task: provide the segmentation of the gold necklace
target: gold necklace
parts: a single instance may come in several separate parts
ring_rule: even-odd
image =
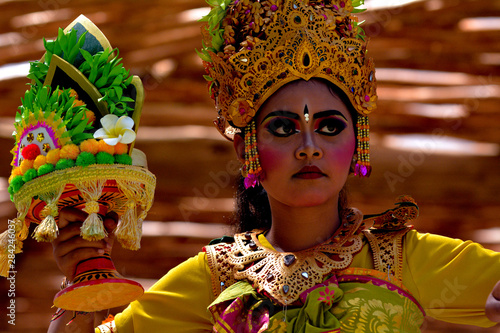
[[[347,268],[352,262],[354,254],[360,251],[362,247],[361,227],[363,222],[361,212],[356,209],[349,209],[342,220],[343,224],[329,240],[312,248],[297,252],[279,252],[265,247],[259,242],[258,237],[262,232],[249,232],[235,235],[235,243],[228,257],[229,264],[233,266],[235,280],[250,280],[257,291],[266,293],[281,305],[290,305],[299,299],[301,293],[324,281],[325,277],[333,272]]]

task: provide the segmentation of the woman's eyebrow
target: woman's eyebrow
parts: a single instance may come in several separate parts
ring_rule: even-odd
[[[275,111],[271,112],[262,120],[261,124],[267,119],[271,117],[275,117],[277,116],[300,120],[300,116],[296,113],[288,111],[283,111],[279,110],[281,111]]]
[[[348,121],[347,119],[340,111],[336,110],[328,110],[324,111],[318,112],[313,115],[313,119],[316,119],[331,116],[336,115],[334,116],[339,116]]]

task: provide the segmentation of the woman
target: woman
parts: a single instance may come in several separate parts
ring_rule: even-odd
[[[244,165],[238,201],[240,234],[214,241],[199,254],[172,270],[144,295],[111,322],[99,327],[98,332],[209,332],[213,330],[220,332],[376,332],[385,331],[418,332],[425,314],[446,321],[491,327],[500,317],[500,286],[493,287],[500,278],[500,255],[473,243],[420,234],[405,225],[416,216],[417,207],[410,197],[402,197],[395,209],[366,221],[358,210],[346,208],[343,188],[349,173],[369,176],[368,135],[367,115],[374,109],[376,98],[372,63],[366,56],[366,42],[351,13],[354,9],[350,1],[261,1],[236,0],[217,3],[208,18],[209,25],[202,54],[209,75],[210,89],[219,111],[218,128],[224,135],[233,136],[236,153]],[[78,210],[65,210],[60,214],[60,237],[53,243],[56,260],[66,277],[71,280],[76,262],[111,249],[112,241],[84,242],[78,236],[80,223],[86,215]],[[72,314],[66,314],[51,324],[50,331],[92,331],[95,317],[91,314],[79,315],[66,327]],[[105,221],[111,231],[117,222],[109,216]],[[364,228],[368,222],[374,223],[371,230]]]

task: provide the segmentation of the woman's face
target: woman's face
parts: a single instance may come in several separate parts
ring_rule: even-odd
[[[296,81],[285,86],[272,95],[261,108],[256,118],[258,150],[263,171],[261,182],[271,201],[275,200],[287,206],[304,207],[335,203],[338,201],[338,194],[346,182],[355,149],[354,124],[347,107],[341,99],[329,89],[325,83],[315,80],[309,81]]]

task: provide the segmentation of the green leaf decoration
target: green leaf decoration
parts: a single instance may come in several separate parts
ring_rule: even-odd
[[[353,23],[353,28],[357,30],[357,38],[361,39],[364,41],[366,40],[366,36],[365,31],[359,26],[365,21],[359,22],[352,21],[352,25]],[[352,3],[353,8],[354,8],[352,12],[353,14],[362,13],[362,12],[366,11],[366,8],[358,8],[363,5],[364,5],[364,0],[353,0]]]
[[[43,39],[44,46],[46,51],[43,61],[30,62],[30,71],[28,75],[28,78],[34,81],[37,86],[41,86],[43,83],[47,74],[51,59],[54,54],[73,64],[80,53],[85,41],[86,31],[77,39],[77,30],[72,30],[65,34],[63,29],[59,28],[58,33],[58,37],[54,40],[48,40]]]
[[[222,22],[226,15],[226,11],[232,0],[206,0],[207,4],[208,4],[212,7],[211,12],[198,21],[203,22],[207,22],[208,26],[206,28],[209,33],[211,37],[211,46],[206,46],[203,42],[201,52],[197,51],[197,52],[201,59],[207,62],[211,62],[210,56],[208,52],[211,51],[215,53],[222,51],[223,46],[224,42],[223,36],[224,30],[220,28]]]
[[[81,142],[78,135],[85,133],[93,133],[94,130],[91,124],[88,124],[88,119],[86,116],[86,105],[74,106],[76,98],[70,95],[70,89],[66,89],[62,90],[56,87],[52,92],[50,86],[44,86],[40,87],[33,87],[25,93],[25,97],[21,99],[22,104],[19,108],[19,111],[16,116],[16,123],[20,123],[24,119],[28,119],[30,114],[39,115],[38,111],[43,112],[43,117],[47,118],[54,112],[54,120],[63,119],[61,126],[65,126],[67,131],[62,135],[66,137],[69,136],[73,143],[77,143]]]
[[[128,103],[133,103],[134,100],[123,95],[123,91],[129,87],[133,78],[123,66],[121,62],[122,59],[117,57],[119,53],[117,49],[113,50],[109,49],[99,52],[92,56],[87,52],[82,50],[82,54],[85,60],[78,68],[88,78],[91,83],[95,85],[103,96],[99,101],[105,101],[108,105],[108,111],[119,116],[126,115],[130,115],[133,111],[133,107]],[[116,56],[109,60],[116,51]]]
[[[93,134],[91,133],[79,133],[77,134],[73,134],[72,137],[72,141],[75,142],[81,142],[85,140],[91,139],[93,138]]]
[[[93,138],[94,128],[89,122],[87,116],[87,109],[85,105],[75,106],[75,97],[71,96],[71,89],[52,88],[43,84],[46,78],[50,64],[53,55],[57,55],[71,64],[75,65],[78,57],[83,62],[76,64],[78,68],[100,92],[103,97],[100,99],[107,103],[109,111],[119,116],[124,115],[131,116],[134,110],[134,100],[126,95],[126,91],[132,83],[133,78],[128,70],[124,68],[117,49],[113,50],[109,49],[99,52],[93,55],[82,48],[85,42],[86,32],[78,37],[77,31],[72,29],[68,33],[59,28],[56,40],[43,40],[46,53],[42,60],[31,62],[28,78],[33,81],[29,84],[30,88],[21,99],[21,104],[15,118],[15,122],[19,127],[24,119],[29,119],[30,114],[34,114],[36,118],[53,117],[54,121],[62,120],[59,128],[66,127],[66,132],[62,133],[62,137],[70,139],[72,143],[78,144],[84,140]]]

